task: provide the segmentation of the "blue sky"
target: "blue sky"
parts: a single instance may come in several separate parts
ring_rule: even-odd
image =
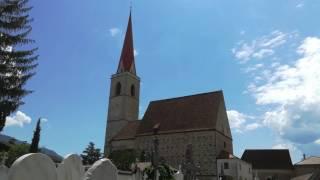
[[[153,100],[223,89],[233,134],[234,153],[241,157],[243,150],[250,148],[289,148],[294,162],[300,160],[303,152],[309,155],[320,155],[320,88],[320,23],[317,18],[319,14],[320,2],[316,0],[249,0],[243,1],[219,0],[215,1],[207,0],[196,1],[192,0],[133,0],[133,30],[137,72],[141,79],[141,96],[140,113],[142,117],[148,103]],[[26,104],[22,106],[17,114],[12,114],[4,133],[23,140],[31,141],[37,117],[43,117],[47,119],[42,125],[41,145],[55,150],[63,155],[73,152],[81,153],[90,140],[102,149],[104,141],[110,77],[116,71],[128,18],[130,0],[89,0],[57,0],[53,1],[45,0],[39,1],[31,0],[30,4],[34,6],[31,15],[34,19],[32,36],[39,48],[39,64],[36,75],[28,82],[27,87],[35,92],[24,99]]]

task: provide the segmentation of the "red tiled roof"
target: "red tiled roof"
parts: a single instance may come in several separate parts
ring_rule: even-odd
[[[135,73],[134,55],[133,36],[132,29],[131,12],[130,13],[127,29],[123,46],[122,50],[118,67],[117,73],[120,73],[124,71],[127,72],[131,72],[135,74],[136,72]]]
[[[223,91],[215,91],[217,92],[212,92],[168,99],[155,101],[152,101],[149,105],[137,131],[137,135],[152,134],[153,132],[153,127],[159,123],[159,128],[158,133],[189,131],[211,129],[215,129],[216,127],[217,116],[220,103],[224,103],[223,96]]]
[[[245,151],[242,156],[241,159],[247,162],[252,164],[253,169],[282,169],[291,170],[293,167],[290,155],[289,150],[285,149],[261,149],[257,150],[246,150]]]

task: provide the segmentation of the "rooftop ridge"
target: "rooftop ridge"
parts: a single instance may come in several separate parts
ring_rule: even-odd
[[[187,98],[197,96],[201,96],[211,94],[219,93],[223,93],[223,91],[221,90],[215,90],[217,91],[206,92],[194,94],[182,96],[178,97],[168,98],[156,100],[150,101],[150,104],[153,103],[157,102],[170,101],[174,100]]]
[[[247,149],[244,151],[249,151],[256,150],[254,151],[258,150],[261,151],[259,150],[272,151],[276,151],[280,150],[287,151],[290,149]]]

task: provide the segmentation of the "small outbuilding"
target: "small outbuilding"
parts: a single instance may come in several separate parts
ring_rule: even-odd
[[[289,180],[292,178],[293,174],[293,170],[294,170],[289,151],[288,149],[252,149],[250,150],[246,150],[243,154],[241,159],[251,164],[252,164],[253,171],[254,177],[255,179],[264,180]]]

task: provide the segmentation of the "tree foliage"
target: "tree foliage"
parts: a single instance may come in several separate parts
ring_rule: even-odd
[[[29,152],[31,153],[35,153],[39,152],[39,148],[40,134],[41,129],[40,125],[41,119],[39,118],[37,122],[36,128],[33,135],[32,142],[30,146]]]
[[[5,125],[6,117],[18,109],[19,106],[23,104],[22,98],[32,92],[24,88],[27,81],[29,79],[35,74],[34,69],[37,65],[35,62],[39,56],[34,55],[37,48],[33,48],[28,45],[34,43],[34,41],[28,37],[32,29],[30,23],[32,19],[27,13],[33,8],[28,6],[28,0],[0,0],[0,132],[2,131]]]
[[[159,180],[174,180],[174,170],[170,168],[167,164],[161,163],[157,168],[157,170],[159,174]],[[156,170],[154,166],[151,166],[147,168],[146,167],[145,171],[144,171],[147,176],[147,180],[153,180],[155,175],[155,170]]]
[[[29,149],[29,145],[27,144],[13,144],[15,145],[10,145],[10,147],[8,151],[4,151],[0,152],[0,163],[2,160],[6,156],[5,166],[9,167],[13,164],[15,160],[24,155],[28,153]]]
[[[116,150],[111,152],[109,157],[108,158],[112,160],[112,161],[116,166],[118,169],[125,170],[131,170],[131,167],[132,163],[135,163],[136,159],[138,156],[138,155],[135,150],[131,149],[126,149],[124,150]]]
[[[84,165],[91,165],[95,162],[101,158],[102,158],[102,154],[100,149],[99,148],[95,148],[95,144],[93,142],[89,142],[89,144],[86,149],[85,149],[81,155],[82,159]]]

